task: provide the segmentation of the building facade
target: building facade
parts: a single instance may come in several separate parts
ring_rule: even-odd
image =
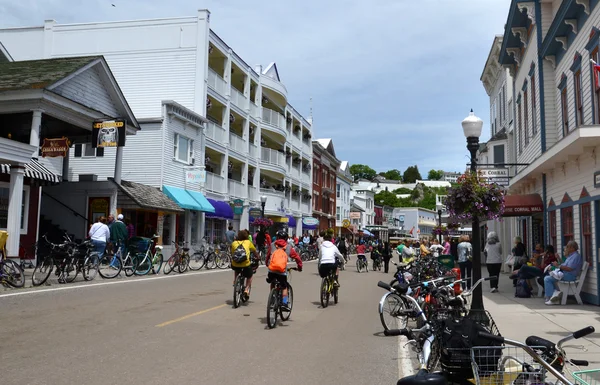
[[[288,91],[280,79],[276,64],[252,67],[236,54],[210,27],[210,12],[201,9],[195,17],[81,24],[58,24],[54,21],[47,21],[41,27],[6,29],[0,30],[0,40],[16,60],[62,57],[85,54],[103,54],[136,115],[150,129],[133,142],[124,171],[129,180],[161,188],[169,177],[176,179],[168,182],[190,191],[203,194],[218,208],[214,214],[198,214],[206,230],[200,225],[193,231],[198,239],[205,235],[219,241],[228,220],[238,228],[250,228],[253,219],[249,214],[249,208],[261,208],[261,197],[266,197],[265,214],[276,222],[293,226],[300,232],[303,217],[311,216],[312,128],[310,122],[288,103]],[[100,181],[110,176],[105,170],[110,161],[108,153],[103,160],[85,144],[71,152],[70,173],[73,180],[88,172],[93,160],[94,173]],[[166,122],[178,127],[165,129]],[[196,223],[195,218],[190,218],[187,223]],[[157,163],[152,157],[162,159]]]
[[[437,214],[435,211],[418,207],[402,207],[393,209],[393,217],[398,219],[399,228],[402,233],[407,234],[413,238],[418,239],[431,239],[433,227],[437,226]]]
[[[336,176],[336,225],[338,235],[342,235],[342,233],[350,231],[348,226],[343,225],[350,223],[351,199],[350,200],[352,181],[353,181],[352,176],[350,173],[350,165],[348,161],[341,161]]]
[[[313,150],[313,217],[319,219],[319,230],[323,231],[329,229],[334,229],[336,225],[337,179],[337,173],[341,163],[336,157],[332,139],[319,139],[312,142]]]
[[[362,185],[354,184],[353,183],[351,193],[351,202],[357,208],[353,208],[350,210],[356,213],[360,213],[360,216],[355,224],[357,226],[355,230],[361,230],[369,226],[374,225],[375,217],[375,193],[371,187],[363,187]],[[353,217],[357,217],[359,215],[354,214]]]
[[[444,172],[444,174],[442,180],[451,183],[456,183],[459,176],[460,178],[461,174],[462,173],[454,172]]]
[[[518,165],[515,177],[511,179],[507,207],[521,214],[516,220],[514,234],[520,235],[530,250],[535,243],[552,244],[560,255],[568,240],[576,240],[580,246],[580,253],[590,265],[582,292],[582,298],[589,303],[600,304],[598,257],[600,226],[600,180],[597,176],[598,167],[596,155],[600,141],[600,92],[591,60],[599,61],[598,53],[600,40],[600,8],[597,1],[556,0],[539,2],[511,2],[499,62],[510,70],[514,80],[515,98],[515,124],[514,147]]]

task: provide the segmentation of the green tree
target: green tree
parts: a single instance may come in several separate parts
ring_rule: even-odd
[[[413,166],[409,166],[404,172],[402,179],[404,183],[415,183],[417,179],[418,180],[422,179],[418,169],[418,168],[417,164]]]
[[[381,191],[374,195],[375,204],[379,205],[381,205],[383,200],[383,205],[394,207],[400,207],[399,204],[399,200],[396,195],[395,193],[384,190]]]
[[[393,191],[394,193],[399,195],[402,194],[411,194],[413,190],[408,188],[402,187],[397,189],[396,189]]]
[[[402,175],[400,171],[396,169],[392,169],[394,170],[389,170],[385,172],[380,172],[382,173],[378,174],[384,177],[389,180],[401,181],[402,179]]]
[[[437,170],[431,169],[428,174],[428,180],[440,180],[442,179],[444,175],[444,171],[442,170]]]
[[[358,164],[354,164],[350,166],[350,172],[353,177],[355,181],[362,178],[363,179],[371,180],[377,175],[376,171],[367,165]]]

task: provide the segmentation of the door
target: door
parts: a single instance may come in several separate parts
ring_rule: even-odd
[[[110,208],[110,197],[88,197],[88,218],[89,222],[88,225],[88,229],[86,229],[86,235],[89,228],[93,223],[97,222],[98,218],[104,216],[105,218],[108,217]]]

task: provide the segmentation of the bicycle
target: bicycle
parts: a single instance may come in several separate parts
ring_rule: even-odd
[[[334,304],[338,304],[339,287],[336,286],[336,270],[332,269],[326,277],[322,278],[321,285],[321,294],[320,298],[321,304],[323,308],[327,308],[329,303],[330,296],[333,296],[334,300]]]
[[[243,276],[241,272],[240,272],[237,277],[234,284],[233,299],[233,307],[238,308],[242,303],[246,303],[249,297],[245,296],[244,293],[246,286],[247,278]],[[258,260],[254,259],[256,266],[258,266],[259,262]],[[248,294],[249,296],[251,288],[249,288]],[[288,271],[288,282],[290,277]],[[254,272],[256,271],[254,268]]]
[[[274,329],[277,325],[277,318],[280,317],[282,321],[286,321],[290,318],[293,304],[293,290],[291,284],[287,282],[288,296],[287,308],[282,307],[283,295],[283,290],[285,287],[277,280],[271,284],[272,287],[269,294],[267,305],[267,324],[269,329]],[[288,274],[292,270],[299,270],[294,267],[287,267]]]
[[[20,264],[11,259],[7,258],[5,245],[2,245],[2,248],[0,252],[0,283],[4,286],[11,286],[16,288],[20,288],[24,286],[25,282],[25,276]]]
[[[382,267],[382,262],[380,257],[377,257],[373,258],[372,270],[375,271],[381,271]]]
[[[176,249],[165,265],[163,271],[165,275],[170,273],[177,267],[179,273],[184,273],[187,269],[189,265],[190,258],[189,253],[189,248],[181,246],[177,242],[172,241]]]
[[[366,260],[366,256],[362,255],[358,255],[357,258],[356,267],[359,274],[362,271],[360,270],[365,270],[365,272],[368,272],[368,261]],[[365,258],[360,258],[361,256]]]

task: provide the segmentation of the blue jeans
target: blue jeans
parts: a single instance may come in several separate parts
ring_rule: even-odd
[[[104,254],[106,247],[106,242],[92,239],[91,242],[94,247],[93,251],[97,253],[98,255],[98,260],[100,260]]]
[[[558,290],[557,280],[548,274],[544,279],[545,297],[551,298],[555,290]],[[562,281],[568,282],[572,282],[576,280],[577,276],[571,272],[564,272]]]

